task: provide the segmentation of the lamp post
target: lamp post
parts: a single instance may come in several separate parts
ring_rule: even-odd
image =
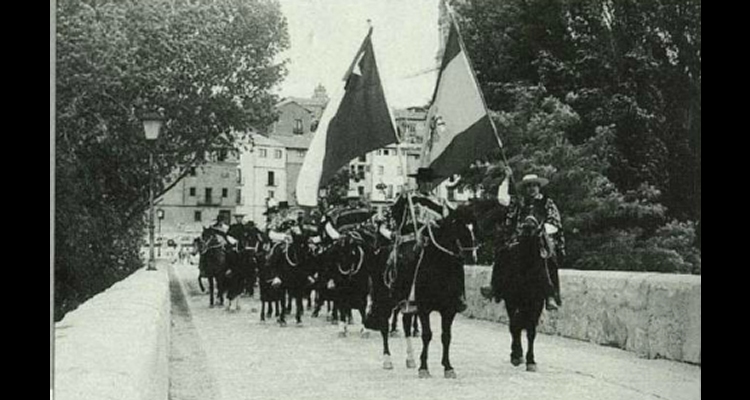
[[[152,148],[149,155],[149,243],[149,250],[148,271],[156,271],[155,248],[155,221],[154,198],[153,177],[154,157]],[[163,119],[159,113],[146,113],[141,117],[147,141],[155,143],[159,136],[160,131],[163,124]]]

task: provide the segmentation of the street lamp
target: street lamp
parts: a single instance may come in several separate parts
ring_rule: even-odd
[[[149,248],[150,246],[148,265],[147,271],[156,271],[155,249],[155,220],[153,176],[154,162],[153,147],[149,154],[149,231]],[[142,121],[147,141],[154,143],[158,138],[163,122],[162,116],[157,113],[151,112],[143,115],[141,119]]]

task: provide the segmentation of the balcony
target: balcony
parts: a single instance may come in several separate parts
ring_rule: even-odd
[[[222,206],[222,199],[218,198],[204,198],[206,199],[199,200],[197,204],[198,206],[205,207],[218,207]]]

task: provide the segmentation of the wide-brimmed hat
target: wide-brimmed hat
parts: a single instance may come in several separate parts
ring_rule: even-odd
[[[410,177],[415,178],[419,181],[433,181],[442,178],[441,176],[436,173],[433,169],[429,168],[419,168],[416,173],[407,175]]]
[[[522,180],[518,185],[520,187],[524,187],[530,184],[537,184],[541,187],[545,187],[549,184],[549,180],[545,178],[539,176],[535,174],[529,174],[524,176]]]

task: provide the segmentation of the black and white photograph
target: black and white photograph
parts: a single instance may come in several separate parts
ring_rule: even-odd
[[[698,400],[702,398],[701,278],[702,274],[702,0],[50,0],[50,400]]]

